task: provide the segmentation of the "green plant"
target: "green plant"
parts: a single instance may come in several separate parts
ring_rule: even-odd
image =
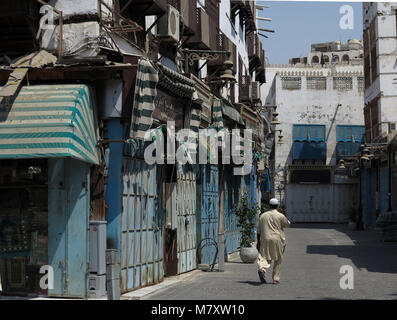
[[[244,192],[244,194],[238,203],[233,206],[234,211],[236,216],[238,217],[238,221],[237,225],[240,229],[241,234],[241,238],[240,247],[250,247],[252,242],[254,241],[254,232],[256,216],[259,210],[257,203],[252,206],[249,205],[248,194]]]
[[[356,222],[357,220],[357,213],[355,209],[356,208],[350,208],[348,212],[349,217],[349,221],[352,222]]]

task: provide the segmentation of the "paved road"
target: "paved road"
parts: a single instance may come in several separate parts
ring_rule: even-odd
[[[203,300],[236,299],[240,300],[271,299],[397,299],[397,242],[380,242],[380,236],[374,231],[352,231],[347,229],[345,225],[303,224],[297,224],[286,230],[287,246],[282,267],[280,284],[276,286],[269,284],[260,284],[257,273],[256,264],[243,264],[240,260],[226,263],[224,272],[203,272],[190,280],[179,283],[156,293],[145,297],[145,299],[157,299],[172,300],[177,299],[188,300],[192,299]],[[340,285],[340,279],[343,275],[339,273],[342,265],[351,265],[354,271],[354,290],[341,290]],[[267,272],[267,279],[270,280],[271,272]]]

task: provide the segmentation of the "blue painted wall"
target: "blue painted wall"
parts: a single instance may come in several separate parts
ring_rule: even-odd
[[[109,147],[106,151],[106,164],[108,169],[107,174],[107,183],[105,186],[105,200],[107,204],[106,214],[107,226],[107,249],[117,249],[120,255],[120,218],[122,210],[122,167],[123,143],[109,143]],[[107,130],[107,139],[115,140],[119,140],[123,139],[123,135],[124,129],[119,119],[110,119],[105,122]]]
[[[89,165],[84,162],[70,158],[48,159],[48,257],[49,265],[54,269],[54,288],[48,291],[49,296],[68,297],[76,297],[83,298],[87,297],[87,283],[89,254],[88,249],[88,236],[90,205],[89,197],[90,193],[89,188]]]

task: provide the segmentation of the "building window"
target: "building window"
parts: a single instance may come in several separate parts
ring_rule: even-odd
[[[339,125],[336,127],[337,131],[337,142],[349,142],[360,143],[364,142],[364,138],[365,126],[343,125]]]
[[[343,54],[342,61],[344,64],[348,64],[349,62],[349,57],[346,53],[344,56]]]
[[[317,56],[313,56],[312,59],[311,63],[314,64],[318,64],[319,62],[319,57]]]
[[[298,141],[319,142],[324,142],[325,140],[325,125],[293,125],[293,142]]]
[[[359,77],[357,78],[358,84],[358,90],[359,92],[363,92],[364,90],[364,77]]]
[[[333,80],[333,89],[336,90],[341,91],[345,91],[352,90],[352,78],[350,77],[334,77]]]
[[[288,90],[297,90],[301,89],[301,78],[299,77],[283,77],[282,79],[281,77],[282,83],[282,88]]]
[[[314,90],[326,90],[326,77],[307,77],[307,89]]]

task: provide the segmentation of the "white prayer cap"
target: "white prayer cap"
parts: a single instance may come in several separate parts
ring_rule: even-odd
[[[270,203],[269,201],[270,205],[278,205],[279,203],[277,199],[275,198],[270,199]]]

